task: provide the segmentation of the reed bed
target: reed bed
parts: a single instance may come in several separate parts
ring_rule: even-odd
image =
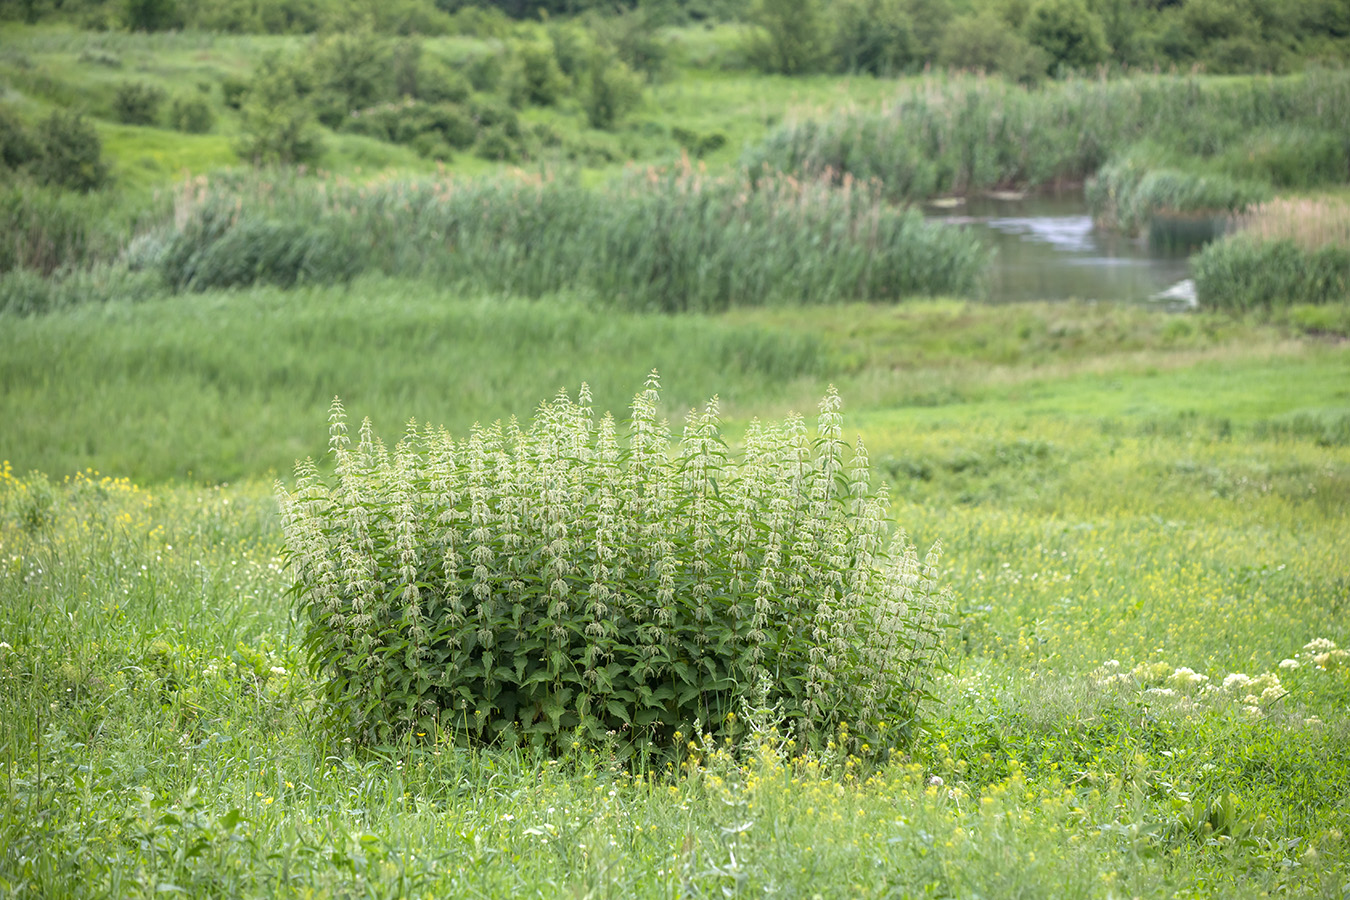
[[[1211,217],[1217,231],[1222,229],[1224,219],[1230,215],[1243,213],[1253,205],[1269,199],[1272,190],[1262,182],[1234,178],[1221,173],[1201,173],[1156,162],[1150,153],[1128,152],[1104,166],[1086,185],[1085,196],[1097,226],[1135,236],[1152,233],[1158,217]]]
[[[1256,206],[1233,219],[1235,228],[1255,239],[1266,241],[1289,240],[1305,250],[1312,251],[1331,246],[1350,247],[1350,199],[1330,197],[1312,198],[1279,198]]]
[[[1012,85],[1001,79],[970,75],[928,78],[905,84],[893,102],[877,110],[850,109],[825,118],[790,121],[745,155],[746,165],[822,177],[826,172],[880,180],[892,199],[919,199],[943,193],[960,194],[1000,187],[1032,187],[1084,180],[1117,153],[1142,140],[1154,140],[1186,155],[1210,158],[1294,124],[1342,141],[1350,134],[1350,72],[1315,71],[1298,76],[1214,80],[1197,76],[1149,75],[1116,80],[1075,78],[1033,89]]]
[[[686,163],[671,169],[633,170],[618,184],[598,190],[551,178],[523,175],[481,180],[391,177],[360,184],[343,179],[251,174],[185,183],[177,201],[173,228],[163,232],[159,256],[150,248],[142,257],[159,266],[174,289],[196,290],[253,283],[341,282],[365,270],[535,298],[562,289],[588,289],[620,308],[665,312],[720,311],[736,305],[834,303],[852,300],[893,302],[914,295],[979,295],[987,254],[973,235],[927,223],[917,211],[890,207],[877,183],[821,178],[712,176]]]

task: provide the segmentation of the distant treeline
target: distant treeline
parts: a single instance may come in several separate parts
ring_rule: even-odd
[[[1306,62],[1350,59],[1350,0],[637,0],[275,0],[20,0],[0,5],[0,17],[30,21],[59,18],[86,28],[144,30],[194,29],[235,33],[310,33],[368,28],[387,34],[508,36],[513,19],[559,18],[586,14],[597,19],[628,18],[649,31],[665,25],[718,21],[750,24],[745,42],[726,53],[719,63],[787,74],[827,71],[890,74],[919,71],[928,66],[976,68],[1027,81],[1070,70],[1090,70],[1103,65],[1136,68],[1200,68],[1213,73],[1291,71]]]

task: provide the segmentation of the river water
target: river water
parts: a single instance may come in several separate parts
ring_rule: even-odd
[[[1193,305],[1194,291],[1189,272],[1187,249],[1164,248],[1095,229],[1081,195],[1027,197],[1016,201],[977,197],[951,209],[927,209],[930,218],[973,229],[998,251],[990,273],[989,300],[996,302],[1076,299],[1127,302],[1155,302],[1172,308]]]

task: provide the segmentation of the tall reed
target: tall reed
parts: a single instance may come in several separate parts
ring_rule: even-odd
[[[1073,78],[1032,89],[981,76],[938,76],[904,84],[895,100],[879,110],[850,109],[817,119],[803,119],[785,124],[745,155],[745,164],[817,176],[830,172],[882,180],[888,196],[897,199],[918,199],[941,193],[963,193],[1004,186],[1039,186],[1084,180],[1117,152],[1141,140],[1154,140],[1189,156],[1212,157],[1249,139],[1254,132],[1301,125],[1346,144],[1350,139],[1350,71],[1314,71],[1299,76],[1208,79],[1197,76],[1142,75],[1118,80]],[[1324,154],[1318,145],[1315,164]]]
[[[737,305],[895,301],[911,295],[978,295],[987,254],[974,235],[926,223],[918,212],[888,206],[877,184],[827,176],[802,180],[789,175],[712,177],[686,163],[671,170],[632,171],[619,184],[592,190],[571,182],[523,175],[479,180],[389,177],[362,184],[336,179],[246,175],[196,183],[184,190],[164,263],[171,284],[199,289],[241,283],[240,258],[260,261],[250,271],[266,282],[343,280],[358,270],[372,270],[533,297],[568,288],[587,288],[621,308],[669,312],[722,310]]]

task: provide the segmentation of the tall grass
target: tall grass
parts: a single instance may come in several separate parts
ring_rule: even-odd
[[[1160,237],[1154,227],[1160,217],[1206,219],[1214,223],[1211,229],[1220,231],[1229,215],[1243,212],[1254,204],[1271,198],[1271,189],[1261,182],[1239,180],[1220,173],[1203,173],[1158,162],[1156,153],[1144,149],[1129,151],[1107,163],[1086,185],[1085,197],[1097,225],[1130,235],[1151,234],[1155,238]]]
[[[1258,205],[1233,220],[1234,227],[1253,238],[1265,241],[1290,240],[1305,250],[1313,251],[1330,246],[1350,247],[1350,199],[1333,197],[1312,198],[1282,198]]]
[[[1207,247],[1193,262],[1198,301],[1205,306],[1232,309],[1269,309],[1304,304],[1322,304],[1350,301],[1350,203],[1336,199],[1283,199],[1264,204],[1234,219],[1239,233]]]
[[[744,155],[745,164],[817,176],[829,171],[882,181],[890,198],[917,199],[941,193],[964,193],[1005,186],[1040,186],[1084,180],[1116,153],[1141,140],[1153,140],[1188,156],[1211,157],[1250,140],[1254,132],[1284,129],[1297,124],[1345,147],[1350,140],[1350,71],[1313,71],[1300,76],[1209,79],[1193,76],[1137,76],[1115,80],[1074,78],[1032,89],[1011,85],[1001,79],[969,76],[935,77],[903,85],[896,100],[878,110],[847,110],[817,119],[804,119],[786,124]],[[1312,145],[1307,165],[1322,168],[1326,149]],[[1300,147],[1286,147],[1284,154],[1299,157]]]
[[[465,297],[424,284],[370,279],[357,282],[349,290],[267,289],[67,309],[50,316],[7,320],[0,330],[0,452],[22,470],[75,471],[90,465],[143,480],[187,479],[214,483],[267,472],[288,473],[295,459],[322,452],[326,435],[318,421],[335,392],[371,413],[378,428],[397,431],[410,417],[429,418],[463,432],[475,422],[507,417],[567,383],[589,378],[598,404],[621,409],[633,385],[655,365],[665,374],[665,397],[676,415],[719,390],[729,411],[744,410],[748,398],[781,398],[810,383],[809,400],[829,366],[825,348],[817,337],[780,327],[689,317],[648,316],[597,310],[586,296],[558,295],[537,303],[494,295]]]
[[[537,297],[561,290],[584,290],[614,308],[670,313],[718,311],[741,305],[828,304],[859,300],[891,302],[918,295],[977,296],[982,290],[987,252],[972,234],[927,223],[918,212],[888,206],[876,185],[825,179],[712,177],[686,164],[672,170],[633,171],[620,183],[597,189],[550,178],[515,176],[470,180],[387,176],[365,183],[280,172],[200,176],[181,185],[172,208],[124,237],[119,265],[161,273],[167,290],[194,291],[261,284],[342,283],[365,271],[425,279],[467,290]],[[55,260],[102,260],[108,249],[85,250],[79,218],[69,216],[71,237],[47,255]],[[33,292],[18,284],[2,292],[17,299],[0,310],[23,312],[49,305],[23,299]],[[16,225],[16,240],[28,233]]]
[[[381,178],[366,184],[278,175],[199,182],[185,190],[177,212],[179,228],[171,238],[166,271],[173,286],[200,289],[239,283],[239,260],[281,256],[291,261],[274,272],[270,265],[258,266],[259,280],[280,282],[313,259],[309,250],[284,252],[278,248],[316,240],[327,263],[302,273],[309,281],[344,280],[357,268],[530,297],[570,288],[587,288],[619,308],[668,312],[717,311],[737,305],[831,303],[853,300],[895,301],[911,295],[974,295],[979,292],[986,253],[972,235],[927,224],[918,213],[887,206],[875,185],[846,180],[838,188],[825,179],[711,177],[685,163],[673,170],[633,171],[619,184],[597,190],[549,178],[511,177],[460,182],[449,178]]]
[[[69,192],[16,181],[0,189],[0,274],[19,269],[30,270],[46,276],[63,269],[72,269],[115,259],[140,222],[154,215],[136,201],[104,193],[85,194]]]

